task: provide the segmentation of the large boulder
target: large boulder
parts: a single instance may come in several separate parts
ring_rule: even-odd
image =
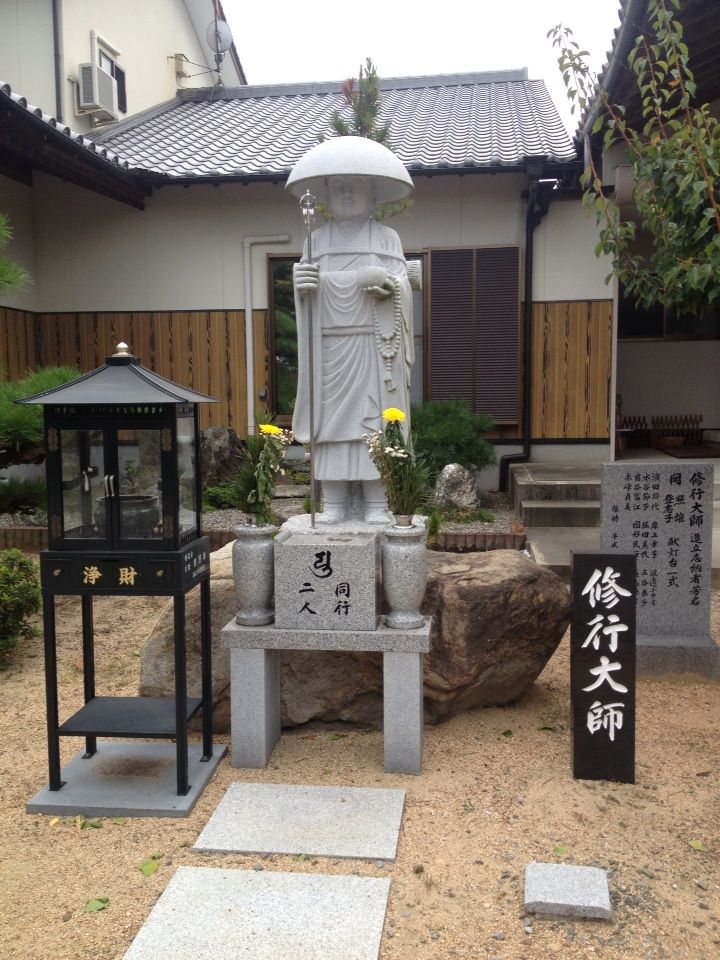
[[[551,657],[568,626],[570,610],[569,592],[559,577],[517,552],[511,550],[461,555],[429,551],[428,557],[429,577],[423,612],[433,616],[430,653],[425,660],[424,696],[426,721],[435,722],[472,707],[507,704],[522,698]],[[282,724],[290,727],[311,720],[346,720],[379,727],[382,722],[382,663],[380,654],[295,651],[282,654]],[[219,733],[229,730],[229,657],[219,646],[220,629],[234,616],[237,608],[232,579],[231,543],[211,557],[212,630],[214,665],[215,728]],[[173,654],[172,609],[170,604],[153,630],[143,650],[141,664],[141,695],[173,695]],[[188,595],[187,614],[189,690],[199,696],[199,590]]]
[[[231,427],[208,427],[200,433],[200,467],[203,486],[212,486],[232,480],[237,473],[239,458],[243,445],[241,439]]]
[[[436,482],[434,498],[436,505],[461,509],[467,509],[475,507],[478,501],[477,485],[473,474],[460,464],[453,463],[445,466],[439,475]]]

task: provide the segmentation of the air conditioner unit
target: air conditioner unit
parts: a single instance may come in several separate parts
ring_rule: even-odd
[[[78,109],[84,113],[93,113],[98,119],[107,120],[118,120],[117,82],[112,76],[100,67],[92,63],[79,64],[78,97]]]

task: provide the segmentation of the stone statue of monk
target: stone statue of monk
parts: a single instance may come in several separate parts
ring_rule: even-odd
[[[338,523],[348,516],[350,483],[361,480],[364,501],[362,518],[371,524],[391,521],[382,482],[368,454],[362,435],[383,429],[382,411],[391,406],[403,410],[408,416],[404,427],[409,428],[409,387],[413,353],[412,303],[406,263],[397,232],[370,217],[375,207],[373,177],[358,175],[328,176],[325,188],[331,219],[312,233],[312,263],[307,260],[307,242],[302,259],[294,268],[299,352],[299,377],[293,424],[295,436],[306,443],[310,438],[308,356],[308,301],[311,296],[314,331],[315,430],[315,475],[322,485],[323,511],[316,516],[317,523]]]

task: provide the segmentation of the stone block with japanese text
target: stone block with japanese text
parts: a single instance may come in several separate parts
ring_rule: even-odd
[[[611,554],[573,553],[572,578],[571,664],[571,686],[573,729],[573,776],[579,779],[601,779],[634,783],[635,747],[636,615],[636,559],[633,553],[616,551]]]
[[[707,636],[709,632],[713,506],[713,465],[692,462],[664,463],[620,463],[602,465],[602,550],[608,553],[633,552],[637,558],[637,629],[639,635]]]
[[[375,630],[377,626],[377,548],[375,535],[329,534],[323,536],[296,534],[275,542],[275,623],[277,627],[316,630]]]

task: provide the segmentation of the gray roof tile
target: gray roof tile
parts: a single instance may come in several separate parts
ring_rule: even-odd
[[[284,177],[299,158],[318,142],[320,133],[329,133],[332,111],[345,109],[338,83],[243,87],[212,95],[208,89],[184,90],[175,101],[119,124],[94,138],[135,167],[170,177]],[[386,79],[382,81],[382,118],[391,121],[391,138],[395,152],[411,171],[460,170],[520,166],[527,156],[546,156],[552,163],[574,162],[577,155],[542,81],[527,79],[525,70],[482,74]]]

